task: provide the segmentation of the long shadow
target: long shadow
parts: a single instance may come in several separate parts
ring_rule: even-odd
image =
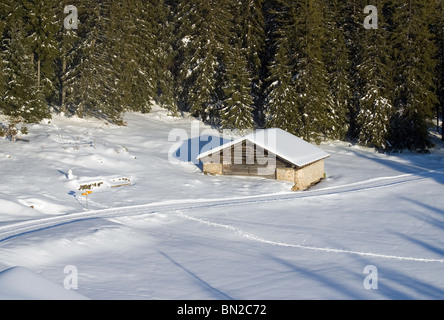
[[[444,185],[444,173],[443,166],[439,164],[436,164],[436,167],[425,167],[423,163],[414,163],[408,164],[386,159],[382,159],[375,157],[368,156],[363,153],[353,150],[347,149],[347,151],[351,152],[358,157],[375,162],[400,172],[408,174],[412,174],[417,175],[423,177],[428,177],[432,178],[437,182]],[[417,156],[427,157],[427,154],[418,154]],[[397,157],[397,154],[389,154],[393,157]],[[400,160],[403,156],[399,156]],[[435,170],[434,173],[430,171]]]
[[[182,145],[173,153],[173,157],[181,161],[190,163],[191,162],[195,164],[199,169],[203,170],[203,165],[201,161],[197,160],[197,157],[203,152],[208,151],[212,149],[220,146],[226,143],[231,142],[231,140],[224,138],[220,136],[212,136],[205,135],[193,138],[183,141]]]
[[[59,173],[65,176],[65,178],[68,178],[68,173],[64,172],[61,170],[57,170]]]
[[[74,198],[83,209],[87,209],[87,207],[81,203],[77,197],[77,195],[76,191],[71,191],[67,194],[69,195],[74,197]]]
[[[408,235],[397,232],[392,233],[410,242],[420,246],[425,249],[435,254],[437,254],[441,256],[439,257],[433,257],[436,258],[440,258],[444,257],[444,248],[441,248],[435,245],[433,245],[417,238],[412,237]]]
[[[414,205],[425,208],[427,211],[432,212],[438,215],[443,218],[443,219],[439,219],[431,216],[431,215],[409,213],[415,216],[415,218],[428,223],[433,226],[444,230],[444,208],[443,209],[435,207],[425,203],[405,197],[401,197],[399,198],[403,200],[411,203]]]
[[[357,256],[355,258],[362,271],[360,280],[362,281],[362,289],[366,291],[369,297],[375,296],[378,299],[405,300],[411,300],[415,298],[407,293],[405,289],[397,288],[398,285],[405,285],[412,280],[406,276],[400,275],[399,270],[392,270],[386,267],[386,260],[375,259],[371,260],[362,256]],[[371,265],[377,267],[377,280],[378,288],[376,289],[366,290],[364,286],[364,281],[369,274],[364,274],[364,268]],[[394,282],[394,284],[390,284],[389,282]]]
[[[413,212],[408,212],[412,217],[426,223],[430,224],[431,227],[434,227],[439,229],[444,230],[444,219],[439,219],[444,217],[444,209],[437,208],[428,204],[415,200],[410,199],[406,197],[399,197],[404,201],[409,202],[414,205],[426,209],[427,213],[431,214],[426,214],[419,212]],[[398,232],[391,232],[394,234],[404,239],[405,240],[415,244],[429,251],[444,257],[444,247],[439,247],[435,244],[428,243],[421,239],[412,237],[412,236]],[[438,215],[438,218],[432,215]]]
[[[380,281],[379,279],[380,286],[379,290],[389,299],[403,299],[401,300],[410,299],[444,299],[444,289],[430,283],[425,282],[404,273],[399,270],[401,268],[395,269],[384,267],[379,267],[380,277]],[[391,286],[388,282],[389,281],[393,283]],[[421,297],[417,297],[418,294]]]
[[[429,299],[444,299],[444,287],[440,287],[424,280],[420,280],[415,274],[409,275],[402,271],[402,269],[410,270],[411,262],[400,263],[382,258],[372,259],[362,256],[355,256],[354,258],[359,267],[360,272],[357,281],[363,282],[368,275],[363,273],[365,267],[371,265],[377,267],[378,290],[366,290],[363,286],[362,289],[367,293],[366,298],[371,299],[379,299],[402,300]],[[387,265],[397,265],[396,269]],[[418,262],[413,262],[415,264]]]
[[[303,268],[293,263],[274,255],[268,254],[266,258],[274,261],[289,269],[290,271],[317,282],[326,287],[335,290],[339,294],[343,295],[350,299],[357,300],[372,299],[408,300],[419,299],[444,299],[444,287],[435,284],[430,280],[423,280],[413,272],[414,269],[410,269],[412,262],[400,263],[382,258],[369,259],[363,256],[354,256],[353,262],[344,263],[343,265],[338,261],[338,274],[331,272],[325,272],[318,270],[311,270],[307,267]],[[378,288],[375,290],[366,290],[364,286],[364,281],[368,275],[363,272],[365,267],[370,265],[377,266],[377,274]],[[337,275],[349,270],[349,280],[342,281]],[[402,271],[402,269],[411,270],[411,275]],[[324,265],[330,269],[334,266],[328,265]],[[440,280],[440,274],[435,276]],[[421,274],[428,277],[426,273]],[[388,265],[395,265],[395,268]],[[356,285],[352,283],[356,280]]]
[[[175,265],[184,271],[197,281],[198,283],[202,285],[202,287],[211,293],[215,298],[215,299],[224,300],[234,300],[233,298],[221,291],[215,288],[188,269],[173,259],[165,253],[161,251],[158,251],[159,253]]]
[[[409,275],[401,271],[404,268],[408,268],[411,263],[400,264],[394,263],[399,266],[397,268],[387,267],[388,261],[383,259],[370,261],[369,259],[362,257],[357,257],[362,266],[373,265],[377,267],[378,271],[378,288],[375,293],[387,299],[396,300],[434,299],[444,299],[444,288],[418,279],[415,275]]]
[[[338,292],[338,293],[346,296],[350,299],[365,299],[365,296],[361,294],[356,290],[354,290],[343,283],[336,281],[337,277],[335,277],[328,273],[324,275],[321,271],[314,271],[300,267],[288,261],[278,257],[268,254],[266,257],[287,268],[292,272],[302,275],[304,278],[308,278],[317,282],[325,286]],[[355,273],[354,276],[359,277]]]

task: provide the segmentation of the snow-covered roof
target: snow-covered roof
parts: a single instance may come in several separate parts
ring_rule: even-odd
[[[330,155],[321,149],[281,129],[275,128],[258,130],[250,134],[200,154],[197,158],[199,160],[203,158],[244,141],[247,140],[265,149],[283,159],[299,167],[302,167],[312,163],[329,157]]]

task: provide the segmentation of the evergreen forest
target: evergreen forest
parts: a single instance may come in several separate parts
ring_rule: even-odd
[[[57,112],[67,116],[98,117],[117,124],[123,124],[123,114],[128,111],[148,113],[155,102],[175,116],[187,111],[208,124],[223,129],[246,130],[260,128],[278,127],[309,141],[318,142],[329,139],[349,141],[384,150],[410,149],[423,152],[432,146],[429,136],[429,129],[439,130],[444,110],[444,0],[114,0],[0,0],[0,113],[9,118],[12,123],[37,123]]]

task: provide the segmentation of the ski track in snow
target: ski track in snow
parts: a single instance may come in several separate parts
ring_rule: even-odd
[[[238,228],[234,226],[211,222],[203,219],[197,218],[187,215],[180,211],[176,211],[177,215],[187,220],[197,222],[208,226],[226,229],[238,234],[242,237],[250,240],[266,244],[284,247],[294,248],[307,250],[323,252],[341,254],[349,254],[362,256],[366,256],[374,258],[378,258],[395,260],[419,262],[429,262],[427,263],[435,262],[444,263],[444,259],[437,259],[421,258],[398,256],[381,254],[366,252],[338,249],[318,247],[309,246],[297,244],[292,244],[276,241],[266,239],[255,235],[250,233],[245,232]]]
[[[190,200],[177,201],[176,203],[154,203],[150,204],[83,212],[35,220],[26,221],[0,227],[0,243],[34,232],[82,221],[89,220],[134,216],[164,212],[174,212],[183,218],[210,226],[224,228],[240,234],[247,239],[268,244],[331,253],[340,253],[389,259],[420,262],[437,262],[444,263],[444,259],[432,259],[396,256],[339,249],[314,247],[296,244],[291,244],[264,239],[258,236],[244,232],[233,226],[219,224],[185,215],[182,211],[205,208],[240,205],[249,205],[263,203],[287,201],[298,199],[325,196],[331,196],[395,186],[401,184],[410,183],[433,178],[438,174],[444,174],[444,169],[440,170],[432,170],[416,173],[399,175],[399,176],[377,178],[341,186],[302,192],[267,195],[251,196],[238,198],[194,201]]]

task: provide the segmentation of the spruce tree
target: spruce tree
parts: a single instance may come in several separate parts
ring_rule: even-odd
[[[347,118],[348,122],[348,129],[347,138],[353,140],[359,140],[360,128],[358,121],[358,115],[360,111],[360,104],[362,95],[361,91],[364,84],[359,69],[362,60],[365,53],[365,44],[362,39],[364,18],[365,19],[364,9],[369,3],[365,0],[347,0],[338,2],[339,8],[339,13],[342,17],[341,21],[345,43],[348,53],[349,72],[351,95],[351,100],[349,105]]]
[[[4,87],[0,101],[0,107],[3,111],[3,113],[11,117],[13,123],[16,122],[35,123],[40,121],[45,118],[49,118],[50,116],[43,92],[36,84],[35,75],[31,58],[32,51],[26,39],[23,21],[17,17],[9,21],[8,28],[3,39],[1,57],[3,67]]]
[[[296,127],[290,132],[301,136],[305,139],[318,141],[323,138],[330,138],[334,136],[334,123],[335,119],[332,96],[329,90],[327,71],[322,50],[326,40],[326,32],[324,15],[326,9],[320,0],[308,0],[297,2],[286,0],[276,1],[280,5],[276,11],[280,25],[276,41],[278,49],[277,57],[274,61],[275,66],[271,66],[271,90],[278,80],[279,86],[275,87],[288,98],[291,94],[294,99],[286,99],[286,104],[281,106],[281,110],[290,109],[282,112],[280,116],[291,114],[293,119],[289,119],[277,122],[290,122],[292,127]],[[276,94],[270,90],[271,102],[276,103]],[[279,112],[275,107],[269,105],[270,111]],[[284,60],[287,66],[280,66]],[[286,79],[281,82],[277,79]],[[292,92],[287,95],[286,91]]]
[[[384,1],[378,1],[379,10],[378,29],[371,29],[367,30],[362,26],[360,31],[361,39],[364,49],[357,69],[362,84],[359,94],[359,109],[357,120],[359,131],[359,144],[385,149],[390,146],[389,138],[390,126],[390,122],[394,114],[393,105],[393,68],[392,51],[389,45],[389,26],[385,23],[383,15]]]
[[[5,2],[1,2],[3,3],[0,3],[0,38],[2,39],[4,38],[4,34],[6,27],[7,22],[6,21],[7,15],[10,9],[9,5]],[[5,90],[6,86],[6,78],[4,74],[4,72],[0,72],[0,97],[4,95]],[[4,70],[4,64],[3,59],[0,59],[0,70]],[[3,49],[2,47],[2,43],[0,43],[0,51],[1,53]],[[2,111],[1,106],[0,108],[0,114]]]
[[[441,113],[441,122],[442,120],[441,133],[442,141],[444,141],[444,76],[444,2],[440,0],[436,0],[436,11],[434,23],[434,30],[435,42],[438,48],[437,55],[436,82],[437,94],[438,100],[437,107],[438,129],[439,132],[439,116]]]
[[[395,72],[395,97],[394,104],[396,113],[392,121],[391,139],[396,148],[408,148],[418,150],[424,150],[431,146],[428,135],[427,119],[432,117],[435,104],[437,100],[433,79],[436,68],[436,46],[432,39],[429,23],[434,12],[434,3],[426,1],[411,1],[395,0],[393,14],[393,28],[391,40],[394,48]]]
[[[116,22],[110,20],[110,11],[112,1],[100,1],[84,0],[79,6],[79,18],[81,23],[79,26],[80,35],[83,40],[79,46],[79,59],[73,72],[75,73],[75,84],[73,87],[72,98],[73,103],[76,107],[76,112],[80,117],[91,116],[102,117],[114,122],[120,122],[123,109],[119,99],[117,99],[119,93],[117,89],[119,82],[115,68],[117,55],[114,55],[116,42],[113,42],[119,34],[114,34],[112,29]]]
[[[146,47],[142,42],[140,31],[151,34],[138,19],[140,19],[142,14],[146,12],[143,1],[122,1],[109,3],[109,8],[104,14],[107,18],[107,22],[104,28],[104,47],[112,49],[109,56],[108,79],[104,79],[108,84],[110,97],[109,104],[109,109],[116,109],[119,113],[126,110],[149,111],[150,105],[150,99],[154,94],[154,89],[146,70],[142,56]]]
[[[270,76],[267,80],[268,84],[266,95],[265,125],[270,128],[275,127],[280,128],[298,136],[303,136],[302,127],[303,127],[301,114],[296,103],[298,94],[294,82],[293,69],[289,61],[288,50],[284,48],[286,46],[280,45],[274,59],[269,66]]]
[[[172,91],[172,75],[165,70],[171,67],[171,57],[166,56],[173,50],[162,41],[169,37],[164,29],[167,25],[167,8],[162,0],[144,1],[140,0],[115,2],[116,1],[98,1],[83,0],[79,7],[79,14],[80,24],[78,32],[80,40],[78,47],[75,51],[73,65],[68,74],[72,81],[68,82],[70,89],[67,96],[69,102],[76,106],[79,116],[90,115],[104,117],[115,122],[121,122],[121,115],[128,110],[146,112],[151,111],[151,105],[154,100],[174,112],[175,108]],[[172,28],[166,28],[169,32]]]
[[[156,91],[154,96],[157,103],[162,107],[170,111],[172,115],[177,115],[179,110],[176,102],[174,89],[175,85],[175,63],[177,54],[175,47],[177,40],[175,32],[174,15],[175,17],[175,7],[166,0],[154,0],[152,7],[156,13],[156,18],[153,22],[153,30],[152,35],[155,41],[153,45],[154,56],[155,58],[153,72],[155,75],[156,81],[155,85]]]
[[[118,81],[117,91],[119,95],[117,99],[126,109],[144,112],[150,112],[153,100],[175,114],[177,110],[173,95],[174,79],[170,69],[174,57],[172,47],[172,27],[169,23],[169,9],[164,0],[152,0],[148,1],[137,0],[112,3],[111,16],[114,26],[108,29],[113,32],[109,36],[118,48],[114,51],[114,67]]]
[[[179,105],[183,110],[189,110],[194,116],[200,116],[202,120],[214,123],[218,123],[220,119],[220,109],[223,98],[222,88],[224,73],[224,67],[223,62],[227,53],[224,50],[232,36],[232,29],[229,22],[232,18],[230,12],[230,4],[228,0],[186,0],[178,2],[178,12],[176,21],[179,32],[177,44],[178,52],[177,92]]]
[[[328,80],[329,90],[333,99],[332,122],[333,128],[331,138],[335,139],[344,140],[349,131],[349,114],[350,108],[353,102],[353,81],[351,75],[351,65],[349,48],[347,45],[346,31],[348,27],[349,19],[344,13],[347,11],[347,1],[332,0],[327,2],[326,26],[327,24],[326,37],[326,41],[323,46],[324,58],[328,76]]]
[[[242,0],[233,5],[232,13],[233,17],[233,31],[235,36],[230,42],[231,47],[239,46],[245,58],[249,75],[251,79],[251,94],[254,100],[254,106],[253,113],[257,116],[263,105],[263,81],[262,77],[263,67],[263,62],[265,51],[265,18],[263,12],[264,8],[263,4],[265,0]]]
[[[6,74],[2,71],[0,74],[0,97],[3,97],[5,93],[6,89],[7,80],[6,78]],[[5,68],[5,64],[8,62],[4,60],[3,61],[3,56],[0,56],[0,70],[4,70]],[[0,44],[0,53],[3,51],[2,47]],[[2,107],[0,107],[0,114],[2,111]]]
[[[265,0],[263,3],[264,29],[264,46],[262,58],[262,65],[260,75],[260,79],[262,83],[260,91],[262,92],[262,103],[257,107],[256,116],[256,121],[260,127],[264,127],[269,126],[269,111],[270,107],[268,104],[270,100],[269,95],[272,90],[271,84],[276,82],[276,78],[272,76],[271,70],[276,63],[277,52],[278,48],[277,40],[279,37],[278,32],[280,24],[279,11],[280,5],[277,4],[277,0]]]
[[[59,47],[56,39],[60,26],[57,22],[58,10],[62,10],[60,6],[56,6],[54,1],[50,0],[21,0],[24,10],[24,14],[25,28],[27,32],[27,42],[28,40],[33,54],[34,66],[34,70],[36,82],[36,86],[40,88],[44,93],[46,98],[53,98],[56,91],[56,85],[55,85],[57,70],[55,62],[59,55]]]
[[[304,134],[304,139],[318,141],[323,138],[332,138],[336,136],[336,127],[333,102],[333,98],[329,90],[327,70],[325,65],[322,47],[326,41],[326,33],[324,16],[325,12],[324,4],[319,0],[306,0],[303,6],[300,7],[301,15],[305,21],[300,24],[304,31],[303,39],[300,40],[299,47],[303,54],[300,58],[297,65],[298,74],[297,77],[297,86],[301,92],[299,104],[303,118]]]
[[[74,92],[75,80],[75,69],[78,62],[80,50],[78,48],[81,40],[78,29],[66,29],[63,25],[59,30],[57,37],[57,41],[60,48],[60,54],[58,60],[58,90],[60,94],[60,111],[64,113],[71,113],[75,108],[72,93]],[[59,27],[64,23],[65,16],[64,12],[60,11],[58,21]],[[70,5],[69,4],[68,0],[64,0],[64,6]]]
[[[7,17],[10,11],[11,11],[11,7],[9,3],[6,1],[2,1],[0,4],[0,34],[3,39],[3,34],[6,28],[7,22]]]
[[[221,117],[221,126],[224,128],[244,130],[253,128],[254,124],[253,117],[253,97],[251,91],[251,86],[252,80],[248,69],[247,60],[244,54],[240,48],[236,46],[230,49],[230,53],[226,65],[226,83],[224,87],[224,99],[220,117]]]

